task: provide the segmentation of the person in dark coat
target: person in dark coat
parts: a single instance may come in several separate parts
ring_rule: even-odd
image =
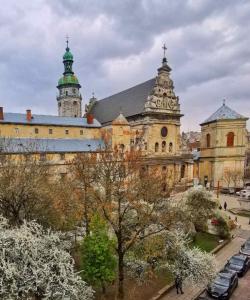
[[[226,212],[227,208],[227,202],[225,200],[224,205],[224,209]]]
[[[178,294],[179,294],[179,290],[181,294],[185,294],[184,293],[182,289],[182,279],[180,275],[177,275],[175,281],[175,285],[177,293]]]

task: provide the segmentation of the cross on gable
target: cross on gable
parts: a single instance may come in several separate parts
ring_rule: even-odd
[[[167,48],[165,44],[165,42],[162,48],[164,52],[164,58],[166,56],[166,52]]]

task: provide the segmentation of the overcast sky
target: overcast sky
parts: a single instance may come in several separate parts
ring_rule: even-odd
[[[99,99],[155,77],[162,58],[162,44],[166,42],[168,63],[172,68],[171,76],[174,81],[176,94],[180,97],[181,109],[185,116],[182,119],[183,130],[197,130],[201,122],[217,109],[225,97],[227,105],[243,115],[250,117],[250,0],[98,0],[9,0],[2,3],[0,13],[0,106],[4,106],[5,111],[23,112],[30,107],[34,113],[49,114],[57,114],[56,91],[57,82],[63,71],[62,59],[65,49],[65,35],[70,35],[70,47],[74,57],[74,70],[82,86],[81,90],[85,105],[93,90]]]

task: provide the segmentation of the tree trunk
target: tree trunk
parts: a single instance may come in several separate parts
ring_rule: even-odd
[[[84,201],[84,215],[86,226],[86,235],[89,235],[90,232],[89,227],[89,223],[88,208],[88,200],[87,189],[85,186],[84,193],[85,194]]]
[[[124,280],[124,270],[123,253],[118,253],[118,270],[119,274],[118,278],[119,276],[118,287],[118,299],[124,299],[124,290],[123,286]]]

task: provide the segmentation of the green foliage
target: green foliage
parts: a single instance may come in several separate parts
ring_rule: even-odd
[[[192,244],[192,246],[196,247],[206,252],[211,252],[217,245],[218,247],[218,237],[214,235],[204,232],[198,232],[194,238],[194,240]]]
[[[90,225],[90,235],[86,236],[83,241],[81,245],[81,267],[82,271],[81,275],[84,280],[94,286],[104,288],[106,283],[113,281],[115,279],[116,269],[116,259],[114,253],[114,243],[109,237],[107,231],[107,227],[104,221],[96,214],[92,219]]]
[[[222,239],[226,239],[230,238],[230,231],[229,226],[226,220],[218,213],[217,213],[215,217],[217,221],[217,225],[216,226],[218,234]]]
[[[204,189],[190,189],[185,199],[186,201],[185,203],[187,208],[187,212],[190,219],[194,224],[196,230],[199,231],[205,231],[207,226],[207,222],[209,218],[213,215],[213,212],[216,207],[217,203],[212,200],[212,198],[211,194]]]

